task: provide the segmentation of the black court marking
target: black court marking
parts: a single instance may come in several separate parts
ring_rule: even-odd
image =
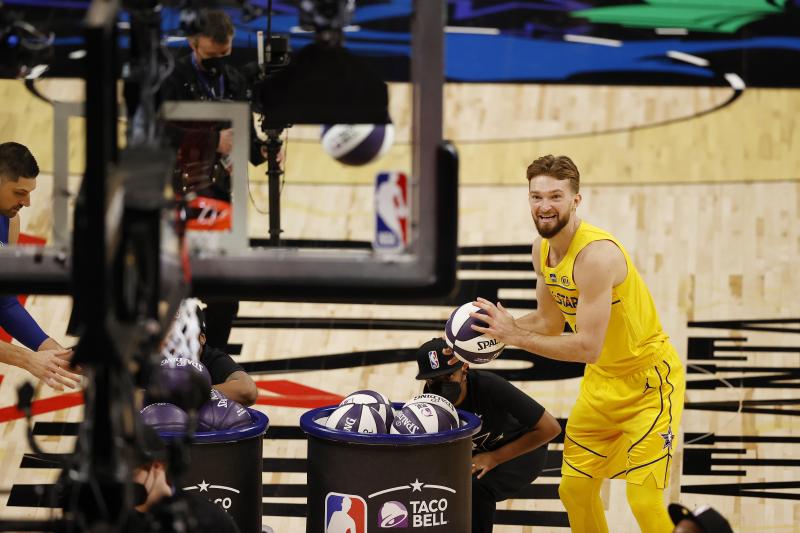
[[[800,481],[789,481],[785,482],[744,483],[700,485],[681,485],[681,493],[722,495],[736,497],[746,497],[767,498],[787,500],[800,500]],[[778,492],[777,490],[785,491],[793,489],[799,491],[794,493],[788,492]],[[777,489],[774,492],[768,489]]]
[[[392,319],[373,319],[317,317],[275,317],[271,318],[253,317],[242,317],[234,320],[233,326],[237,328],[301,329],[325,329],[348,330],[406,330],[413,331],[422,330],[443,331],[447,320],[405,319],[400,320]]]

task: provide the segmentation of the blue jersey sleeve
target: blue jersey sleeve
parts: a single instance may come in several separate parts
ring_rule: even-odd
[[[10,296],[0,296],[0,325],[13,337],[25,346],[34,351],[49,337],[39,326],[26,310],[22,306],[16,297]]]

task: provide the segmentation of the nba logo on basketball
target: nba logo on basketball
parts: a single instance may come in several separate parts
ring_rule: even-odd
[[[398,172],[382,172],[376,176],[375,195],[376,229],[373,245],[374,249],[386,251],[403,251],[408,243],[408,197],[407,192],[408,184],[406,174]]]
[[[331,492],[327,494],[325,502],[325,533],[366,533],[367,529],[367,505],[363,498],[356,495],[350,495]]]

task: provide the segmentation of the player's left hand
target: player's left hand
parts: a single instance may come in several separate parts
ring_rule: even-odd
[[[514,318],[499,302],[496,305],[483,298],[479,297],[472,304],[486,311],[489,314],[470,313],[470,316],[486,323],[489,327],[483,327],[472,324],[472,329],[481,333],[485,333],[501,342],[505,344],[514,344],[509,340],[515,335],[524,334],[521,328],[518,327]],[[449,366],[458,363],[458,358],[454,355],[448,362]]]
[[[477,478],[480,479],[495,467],[496,467],[498,463],[491,452],[476,454],[472,457],[471,474],[477,474]]]
[[[489,315],[474,312],[469,315],[486,323],[489,327],[483,327],[473,324],[472,329],[481,333],[487,334],[492,337],[505,344],[514,344],[510,341],[514,335],[518,334],[520,329],[512,315],[498,302],[496,305],[486,299],[478,297],[478,299],[472,304],[484,310]]]

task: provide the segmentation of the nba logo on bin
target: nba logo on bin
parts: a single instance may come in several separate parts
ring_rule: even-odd
[[[385,251],[403,251],[408,243],[408,182],[405,174],[398,172],[382,172],[376,176],[375,193],[376,230],[373,245],[374,249]]]
[[[325,501],[325,533],[367,533],[367,504],[361,496],[331,492],[327,494]]]
[[[408,528],[408,511],[403,503],[396,501],[388,501],[382,505],[378,516],[379,528]]]

